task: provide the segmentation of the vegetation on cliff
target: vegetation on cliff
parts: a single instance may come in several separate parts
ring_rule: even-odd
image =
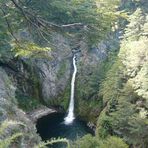
[[[98,0],[99,1],[89,0],[91,1],[85,0],[79,1],[75,0],[69,1],[64,0],[60,1],[49,1],[51,2],[45,1],[30,1],[22,0],[24,1],[6,0],[2,0],[0,5],[1,9],[0,13],[1,17],[1,39],[2,37],[1,44],[4,46],[1,46],[2,49],[16,46],[18,47],[13,49],[19,51],[19,55],[23,53],[25,56],[29,51],[29,53],[34,52],[36,53],[39,48],[38,45],[43,45],[45,48],[45,45],[50,44],[49,39],[51,35],[49,30],[64,31],[68,32],[72,30],[76,32],[81,36],[89,38],[88,41],[93,40],[100,39],[105,36],[107,32],[111,29],[112,24],[116,18],[118,14],[115,13],[118,1],[114,1],[113,3],[105,2]],[[25,41],[25,47],[24,43]]]
[[[148,89],[148,64],[147,66],[148,60],[148,48],[147,43],[148,39],[147,37],[148,33],[147,16],[148,16],[144,8],[139,4],[137,8],[129,15],[128,24],[125,29],[125,34],[124,32],[123,38],[121,42],[119,54],[108,72],[107,71],[106,77],[100,86],[99,92],[99,96],[103,99],[104,108],[98,118],[96,133],[96,137],[85,137],[80,140],[81,142],[78,141],[79,145],[84,145],[86,141],[94,139],[94,140],[99,141],[100,139],[104,140],[113,135],[121,137],[130,147],[138,147],[142,148],[142,147],[146,148],[148,145],[147,141],[148,135],[146,131],[148,130],[148,112],[147,108],[148,102],[148,95],[147,97]],[[94,142],[89,146],[92,147],[99,146],[99,143]],[[120,147],[120,143],[118,145],[113,147]]]
[[[148,87],[148,19],[147,0],[135,0],[125,1],[111,0],[113,1],[105,0],[51,0],[52,1],[42,0],[0,0],[0,40],[0,63],[2,66],[10,63],[5,59],[12,59],[16,62],[22,58],[27,59],[32,58],[37,59],[41,57],[43,58],[50,50],[54,50],[55,46],[51,41],[52,32],[57,32],[70,39],[70,38],[75,39],[74,43],[78,49],[82,40],[87,44],[87,54],[91,53],[92,49],[96,47],[97,42],[104,40],[106,36],[110,34],[111,37],[116,31],[121,38],[117,41],[120,45],[119,49],[115,51],[110,45],[106,58],[97,65],[87,67],[88,61],[86,59],[86,63],[79,63],[80,71],[78,74],[78,81],[76,85],[76,96],[77,100],[76,107],[77,114],[86,119],[96,124],[96,136],[87,135],[79,139],[71,145],[72,147],[89,148],[97,147],[104,148],[126,148],[130,147],[139,148],[146,148],[148,145]],[[20,92],[16,93],[19,107],[27,111],[34,108],[40,104],[39,99],[40,95],[38,78],[31,71],[27,79],[21,79],[22,91],[26,85],[26,80],[33,80],[32,87],[27,88],[34,88],[33,95],[37,100],[33,100],[31,97],[19,95]],[[66,87],[57,100],[50,100],[48,105],[60,105],[66,108],[68,103],[69,87]],[[22,133],[14,133],[7,139],[3,138],[0,142],[2,144],[6,147],[13,141],[17,142]],[[64,72],[68,66],[63,62],[57,73],[58,80],[64,75]],[[68,143],[66,139],[51,141],[49,143],[60,141]],[[127,19],[118,18],[119,15]],[[0,127],[0,138],[2,129]],[[126,10],[126,15],[122,12]],[[12,71],[13,67],[9,66],[9,67]],[[84,54],[84,58],[88,56]],[[42,143],[42,145],[46,145],[46,143]]]

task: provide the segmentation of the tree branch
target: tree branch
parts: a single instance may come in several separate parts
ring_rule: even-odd
[[[85,25],[81,23],[74,23],[72,24],[68,24],[60,26],[63,27],[76,27],[74,26],[79,27],[77,26],[83,27]]]
[[[1,6],[0,10],[1,8],[3,15],[5,18],[4,18],[8,28],[8,30],[11,35],[16,41],[17,43],[18,41],[18,40],[15,36],[13,32],[10,24],[8,20],[5,16],[6,16],[6,14],[3,8]]]
[[[81,23],[77,23],[69,24],[61,25],[61,26],[45,20],[43,18],[39,17],[36,16],[28,11],[24,10],[22,7],[17,4],[15,0],[11,0],[15,6],[17,8],[21,11],[24,17],[28,20],[27,14],[28,15],[34,18],[37,24],[43,27],[48,27],[46,26],[51,27],[61,28],[72,27],[82,27],[85,25]]]
[[[75,23],[62,25],[58,25],[54,23],[48,21],[39,16],[35,15],[37,14],[32,13],[29,11],[25,9],[21,6],[14,0],[11,0],[14,5],[21,13],[24,18],[27,22],[28,23],[34,26],[39,35],[45,40],[49,42],[47,38],[43,35],[46,34],[46,36],[48,31],[50,34],[51,29],[61,30],[60,31],[63,29],[74,29],[78,28],[81,29],[85,29],[86,25],[85,25],[81,23]]]

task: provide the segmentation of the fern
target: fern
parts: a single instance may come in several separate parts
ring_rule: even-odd
[[[13,142],[19,137],[23,135],[23,133],[18,133],[14,134],[11,136],[3,140],[0,140],[0,148],[8,148],[9,145]]]
[[[48,145],[51,145],[57,143],[66,143],[67,144],[67,148],[71,148],[70,147],[69,141],[65,138],[58,138],[56,139],[54,138],[50,140],[45,142],[39,143],[40,144],[34,147],[35,148],[42,148]]]
[[[12,136],[7,137],[4,139],[0,139],[0,148],[8,148],[9,145],[13,142],[19,137],[23,135],[23,133],[16,133],[14,134],[10,135]],[[2,136],[4,132],[8,127],[9,129],[9,126],[13,126],[20,125],[25,126],[23,123],[10,120],[9,122],[9,120],[5,120],[0,126],[0,136]]]
[[[4,130],[10,126],[16,125],[20,125],[24,126],[26,125],[21,122],[18,122],[10,120],[5,120],[0,126],[0,136],[4,131]]]

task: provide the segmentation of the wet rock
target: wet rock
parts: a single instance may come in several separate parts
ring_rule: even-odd
[[[88,121],[87,126],[95,132],[96,128],[96,125],[95,127],[94,123],[89,122]]]

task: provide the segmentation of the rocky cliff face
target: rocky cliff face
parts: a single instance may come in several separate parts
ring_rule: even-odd
[[[78,81],[83,83],[80,83],[85,86],[83,82],[87,81],[86,77],[92,78],[90,77],[98,76],[101,70],[100,68],[101,63],[106,60],[109,51],[115,49],[117,49],[117,43],[118,41],[110,36],[107,40],[103,41],[93,48],[88,46],[87,42],[83,40],[79,40],[79,41],[80,42],[76,43],[62,35],[58,33],[53,33],[51,41],[54,46],[51,51],[48,52],[49,59],[44,58],[40,59],[33,60],[34,71],[40,84],[40,91],[41,95],[40,97],[48,104],[50,104],[52,99],[60,98],[60,95],[63,95],[64,91],[70,91],[66,88],[71,86],[70,85],[71,75],[73,69],[72,64],[72,59],[74,52],[77,56],[78,76]],[[64,99],[68,99],[70,98],[66,98]],[[75,45],[78,44],[79,46]],[[75,48],[72,47],[77,47]]]
[[[36,67],[37,67],[37,71],[36,72],[39,77],[39,79],[41,86],[41,91],[42,97],[47,104],[50,100],[58,97],[58,95],[62,93],[67,85],[68,82],[70,78],[71,66],[71,58],[72,56],[71,49],[68,42],[62,35],[54,33],[54,39],[53,37],[52,41],[55,46],[50,52],[49,54],[50,58],[50,60],[45,60],[43,59],[37,60]]]
[[[86,117],[89,121],[88,115],[90,117],[95,114],[97,116],[99,111],[97,110],[98,106],[91,108],[94,106],[94,102],[97,106],[100,102],[96,100],[99,87],[100,80],[103,74],[102,69],[102,63],[107,59],[108,53],[112,50],[116,50],[118,46],[118,42],[116,34],[109,36],[107,40],[103,41],[96,46],[92,47],[88,46],[87,42],[82,39],[78,40],[77,43],[61,34],[56,32],[54,32],[51,39],[52,44],[54,45],[51,50],[47,53],[46,57],[42,57],[30,59],[22,58],[17,59],[11,58],[7,61],[3,60],[4,61],[0,60],[0,65],[5,69],[7,73],[14,83],[16,87],[16,97],[19,103],[19,106],[24,109],[24,104],[28,104],[27,106],[27,110],[31,110],[33,105],[33,108],[42,103],[48,106],[59,106],[67,110],[70,93],[70,86],[71,74],[73,69],[72,64],[72,57],[74,52],[77,57],[77,63],[78,71],[76,81],[76,93],[75,97],[76,101],[76,112],[80,115]]]
[[[2,57],[0,60],[0,124],[6,121],[12,121],[19,122],[23,123],[23,126],[17,124],[6,129],[4,133],[0,135],[0,139],[4,139],[7,137],[12,136],[14,132],[22,132],[23,136],[20,137],[16,140],[19,142],[11,144],[11,147],[19,147],[30,148],[39,143],[41,139],[36,133],[36,129],[32,121],[31,122],[25,112],[20,109],[22,109],[29,112],[33,109],[37,108],[42,104],[46,104],[47,106],[60,107],[66,111],[68,106],[70,94],[70,87],[71,75],[73,71],[72,60],[73,54],[76,54],[77,58],[77,65],[78,71],[76,79],[75,98],[75,111],[78,115],[91,122],[96,122],[96,118],[101,110],[101,99],[98,99],[98,93],[100,81],[103,77],[103,67],[102,65],[107,58],[110,51],[118,49],[118,43],[117,36],[113,37],[111,36],[106,40],[93,47],[88,46],[87,42],[83,40],[78,40],[78,46],[73,41],[58,33],[53,33],[53,36],[51,40],[54,46],[51,51],[47,53],[46,57],[42,57],[30,59],[24,58],[14,58],[11,54],[7,57]]]
[[[4,58],[0,60],[0,65],[5,69],[7,74],[11,77],[16,87],[16,94],[18,101],[23,102],[27,101],[32,99],[37,100],[47,105],[54,104],[52,103],[54,99],[59,97],[60,94],[62,94],[68,83],[70,79],[71,75],[71,62],[72,54],[70,46],[68,40],[61,35],[53,32],[53,36],[52,41],[54,45],[50,51],[46,54],[46,57],[32,58],[33,59],[25,58],[14,58],[10,56]]]
[[[78,59],[77,65],[78,67],[78,72],[76,80],[76,108],[77,114],[83,117],[88,121],[91,121],[95,123],[96,118],[99,114],[101,110],[102,106],[101,98],[98,97],[99,86],[101,82],[105,76],[106,70],[105,72],[108,57],[112,51],[112,53],[118,51],[119,44],[118,33],[116,34],[117,33],[113,34],[109,35],[107,39],[99,43],[94,47],[89,47],[86,42],[81,42],[80,45],[81,55]]]
[[[12,143],[11,146],[11,147],[15,147],[30,148],[39,143],[40,139],[38,135],[36,133],[36,129],[35,127],[29,119],[28,119],[26,114],[22,110],[17,107],[17,102],[15,96],[15,88],[10,79],[4,70],[0,67],[0,107],[0,123],[2,123],[5,121],[11,121],[18,123],[20,122],[24,125],[22,126],[17,124],[15,125],[11,125],[6,128],[0,136],[0,139],[5,139],[11,136],[12,136],[12,134],[20,132],[24,134],[17,139],[18,142],[16,143]]]

